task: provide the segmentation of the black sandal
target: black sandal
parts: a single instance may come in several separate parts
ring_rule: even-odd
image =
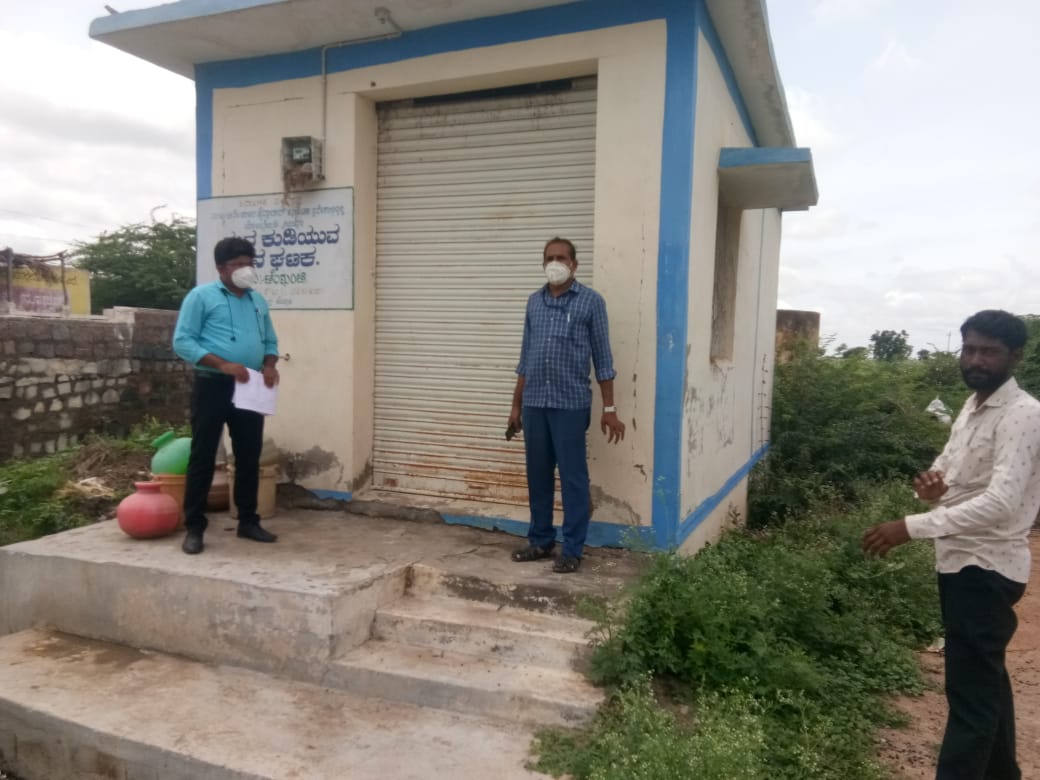
[[[580,566],[581,559],[567,556],[563,556],[554,562],[552,570],[557,573],[573,573],[577,571]]]
[[[553,553],[553,547],[541,547],[533,545],[515,550],[511,555],[511,559],[515,562],[530,562],[540,560],[551,557]]]

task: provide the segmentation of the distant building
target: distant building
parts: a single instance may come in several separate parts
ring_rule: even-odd
[[[786,363],[792,358],[794,349],[800,344],[807,344],[814,348],[819,346],[820,326],[820,314],[814,311],[792,310],[777,310],[776,316],[775,359],[777,363]]]
[[[767,447],[781,212],[815,205],[817,193],[810,151],[796,147],[770,40],[764,0],[522,0],[382,1],[379,8],[352,0],[187,0],[95,19],[91,36],[196,81],[200,279],[212,278],[211,243],[232,232],[252,238],[261,253],[262,291],[271,301],[286,360],[279,411],[268,429],[292,459],[296,480],[323,495],[374,496],[435,507],[449,520],[523,533],[527,516],[522,444],[504,440],[527,295],[543,283],[539,254],[546,239],[558,234],[576,241],[580,278],[605,295],[610,315],[619,411],[629,430],[621,447],[606,446],[595,413],[589,436],[594,513],[590,544],[622,544],[636,538],[658,548],[698,548],[746,505],[746,475]]]

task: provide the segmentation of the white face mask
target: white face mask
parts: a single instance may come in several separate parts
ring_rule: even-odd
[[[250,289],[258,283],[259,279],[255,269],[247,266],[236,269],[231,276],[231,280],[234,285],[241,289]]]
[[[571,276],[571,269],[565,263],[554,260],[545,265],[543,270],[549,283],[553,285],[560,285],[566,282]]]

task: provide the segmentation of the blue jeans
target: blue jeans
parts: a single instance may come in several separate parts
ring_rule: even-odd
[[[541,547],[553,547],[556,537],[553,527],[554,473],[559,468],[564,514],[562,532],[564,557],[581,558],[590,520],[590,483],[586,453],[586,434],[590,421],[590,409],[557,409],[524,406],[522,412],[530,511],[531,517],[528,538],[531,545]]]

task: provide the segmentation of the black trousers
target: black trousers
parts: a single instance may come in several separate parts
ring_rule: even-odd
[[[191,416],[192,442],[185,485],[184,506],[186,529],[202,533],[209,524],[204,512],[213,477],[217,450],[224,426],[228,425],[235,461],[234,498],[238,511],[240,524],[259,523],[257,508],[260,458],[263,436],[264,418],[261,414],[236,408],[232,404],[235,379],[227,375],[196,372],[191,401]]]
[[[973,565],[953,574],[939,574],[939,593],[945,633],[945,678],[949,713],[937,769],[937,780],[1020,780],[1021,773],[1016,760],[1015,718],[1011,685],[1005,664],[1006,649],[1017,627],[1017,618],[1012,607],[1024,594],[1025,585],[1008,579],[997,573]]]

